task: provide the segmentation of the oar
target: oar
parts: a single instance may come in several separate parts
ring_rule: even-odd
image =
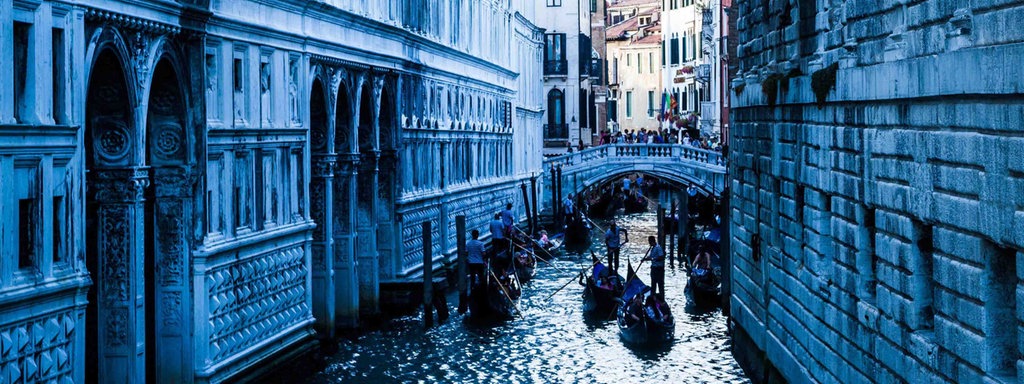
[[[539,257],[534,257],[535,260],[539,260],[544,262],[548,265],[552,267],[553,267],[561,272],[565,273],[566,271],[562,269],[550,262]],[[530,250],[518,245],[514,245],[521,250],[529,252]]]
[[[578,276],[582,276],[582,275],[588,268],[583,268],[578,274],[574,275],[572,279],[550,295],[546,298],[544,299],[546,300],[550,300],[551,296],[552,297],[570,284],[578,279]],[[595,263],[589,267],[592,267],[598,263],[599,261],[597,262],[593,262]]]
[[[489,272],[495,280],[502,292],[506,297],[512,305],[516,313],[520,318],[524,318],[521,312],[518,308],[515,301],[511,298],[505,287],[501,284],[496,276],[493,271],[489,269]]]

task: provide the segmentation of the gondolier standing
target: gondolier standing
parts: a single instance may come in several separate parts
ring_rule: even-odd
[[[622,244],[629,241],[627,231],[618,227],[616,223],[612,221],[609,228],[606,232],[605,239],[608,255],[608,267],[614,271],[618,271],[620,250]],[[625,237],[625,242],[621,241],[620,235]]]
[[[508,251],[508,244],[506,244],[504,226],[501,219],[500,213],[496,213],[493,220],[490,223],[489,227],[492,238],[492,244],[494,255],[498,256],[500,252],[504,252]]]
[[[475,229],[471,231],[472,240],[467,241],[466,246],[468,270],[470,281],[470,285],[475,288],[478,284],[484,281],[485,275],[484,243],[479,240],[479,231]]]
[[[648,241],[651,248],[649,255],[645,259],[651,260],[651,283],[652,293],[664,299],[665,292],[664,279],[665,268],[664,266],[665,258],[665,253],[661,245],[657,243],[657,240],[655,236],[649,236]]]
[[[512,203],[507,203],[504,210],[500,212],[500,216],[505,232],[505,237],[508,238],[510,237],[512,228],[515,222],[514,215],[512,211]]]

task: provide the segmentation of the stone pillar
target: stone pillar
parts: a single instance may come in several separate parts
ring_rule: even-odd
[[[397,157],[394,151],[385,151],[382,155],[379,162],[379,188],[377,194],[377,248],[379,259],[380,276],[388,278],[394,277],[400,269],[401,261],[397,254],[398,233],[395,222],[396,215],[394,200],[398,192],[396,184],[397,176]]]
[[[356,209],[357,204],[356,193],[357,166],[359,166],[358,155],[352,154],[339,156],[335,172],[333,202],[333,223],[332,227],[334,241],[333,258],[333,268],[334,294],[336,315],[335,320],[335,326],[351,328],[358,324],[359,314],[359,289],[356,265]]]
[[[176,383],[192,382],[192,329],[193,310],[189,274],[191,267],[190,242],[193,189],[195,182],[190,168],[183,166],[167,166],[152,169],[155,194],[154,216],[146,219],[155,220],[154,233],[145,235],[154,239],[153,255],[154,283],[154,319],[156,365],[154,369],[157,382]]]
[[[90,188],[95,194],[97,222],[96,254],[97,266],[96,274],[93,278],[96,290],[97,310],[97,350],[88,352],[97,354],[98,377],[107,382],[145,382],[146,374],[145,300],[143,267],[144,263],[144,230],[145,214],[143,193],[148,184],[149,177],[148,170],[142,167],[94,169]]]
[[[334,196],[335,170],[337,166],[336,156],[330,155],[315,155],[312,160],[312,177],[310,181],[310,190],[311,200],[310,214],[317,225],[313,232],[312,253],[312,283],[313,315],[316,320],[315,327],[321,337],[329,338],[333,337],[336,312],[335,305],[334,263],[334,225],[335,203]]]
[[[356,240],[357,270],[358,268],[360,309],[365,312],[375,314],[379,311],[379,270],[376,235],[377,229],[377,216],[378,168],[379,153],[374,150],[361,155],[357,188],[358,194],[357,201],[358,205],[356,225],[357,231]]]

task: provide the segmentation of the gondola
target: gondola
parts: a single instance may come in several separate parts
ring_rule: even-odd
[[[523,250],[516,253],[514,260],[514,269],[520,283],[524,283],[531,280],[534,276],[536,272],[536,257],[532,250]]]
[[[594,265],[592,274],[586,277],[586,281],[581,283],[584,285],[583,298],[583,308],[584,312],[595,313],[603,313],[607,314],[614,310],[620,297],[622,296],[624,280],[622,276],[614,273],[602,263],[598,262]]]
[[[470,318],[479,321],[504,321],[513,319],[516,314],[515,300],[519,298],[521,290],[513,274],[498,275],[488,271],[489,274],[482,283],[473,286],[469,296],[470,302],[469,308]]]
[[[589,244],[590,240],[590,226],[585,217],[582,217],[578,219],[571,219],[566,223],[564,241],[566,246],[583,246]]]
[[[601,218],[610,216],[609,212],[613,204],[613,197],[610,190],[601,194],[596,200],[589,204],[588,212],[591,217],[599,217]]]
[[[696,251],[690,259],[691,261],[689,268],[687,268],[687,282],[685,291],[695,305],[705,307],[716,306],[721,303],[721,268],[719,264],[718,249],[718,242],[706,239],[703,239],[694,241],[694,248]],[[705,268],[694,266],[692,262],[696,255],[705,252],[709,253],[709,265]]]
[[[535,240],[534,251],[535,249],[535,256],[547,260],[554,258],[554,256],[563,243],[564,234],[559,234],[547,241],[546,243],[539,240]]]
[[[624,210],[626,214],[638,213],[642,213],[648,211],[648,202],[647,198],[641,195],[631,195],[626,197],[623,202]]]
[[[629,281],[624,291],[617,313],[617,323],[619,327],[621,337],[627,344],[636,345],[655,345],[670,342],[674,336],[674,319],[666,303],[650,292],[650,287],[646,286],[639,278],[633,277]]]

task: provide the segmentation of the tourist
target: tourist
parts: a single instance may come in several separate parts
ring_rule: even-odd
[[[620,249],[622,244],[629,241],[627,231],[618,227],[616,223],[612,221],[609,228],[606,232],[605,237],[605,242],[608,254],[608,265],[613,271],[617,271],[619,267],[619,263]],[[620,240],[623,235],[625,237],[625,241]]]
[[[484,243],[478,240],[480,234],[478,230],[475,229],[471,231],[472,239],[466,242],[467,262],[467,267],[470,279],[470,285],[475,285],[481,283],[485,277]]]
[[[506,235],[510,234],[513,226],[515,222],[515,219],[512,210],[512,203],[507,203],[504,210],[500,212],[501,216],[501,220],[505,230]]]
[[[648,240],[651,250],[649,254],[644,260],[651,260],[651,268],[650,272],[652,293],[657,294],[660,292],[660,297],[664,297],[665,292],[664,281],[665,265],[664,267],[665,257],[665,253],[660,244],[658,244],[655,236],[649,236]]]
[[[507,251],[508,245],[505,240],[503,223],[501,219],[500,213],[496,213],[493,220],[490,223],[490,231],[492,238],[493,251],[496,256],[499,252]]]
[[[571,218],[575,218],[574,217],[573,194],[569,193],[563,201],[563,208],[564,216]]]

